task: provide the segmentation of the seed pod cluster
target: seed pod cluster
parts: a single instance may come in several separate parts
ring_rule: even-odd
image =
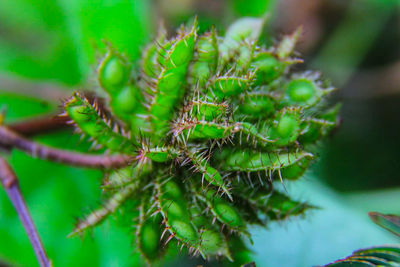
[[[103,188],[111,196],[104,206],[81,220],[74,234],[96,225],[126,202],[140,203],[139,216],[133,220],[136,228],[138,250],[149,263],[161,258],[168,249],[174,249],[170,244],[178,244],[189,253],[209,259],[215,257],[234,261],[239,259],[238,253],[242,253],[244,240],[251,239],[249,228],[252,224],[265,226],[270,222],[300,215],[313,206],[290,198],[277,183],[288,183],[301,177],[315,158],[315,144],[330,132],[338,123],[339,106],[330,107],[325,99],[334,90],[319,74],[311,71],[294,74],[292,65],[302,62],[294,54],[293,50],[300,32],[285,36],[281,42],[269,48],[258,42],[264,22],[263,18],[244,18],[236,21],[221,38],[214,29],[203,34],[198,33],[197,20],[179,29],[176,37],[169,39],[162,28],[155,41],[147,46],[140,62],[131,62],[111,47],[98,68],[99,85],[106,93],[106,112],[102,112],[97,104],[89,101],[81,94],[75,93],[65,104],[66,112],[81,131],[110,152],[132,155],[131,165],[122,169],[108,170]],[[113,123],[103,113],[112,115]]]

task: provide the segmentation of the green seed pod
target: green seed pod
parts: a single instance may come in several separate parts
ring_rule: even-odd
[[[191,70],[192,84],[198,84],[202,87],[206,84],[210,77],[215,74],[217,68],[218,62],[218,55],[219,57],[218,48],[216,33],[214,29],[212,32],[206,34],[199,38],[197,43],[195,60],[191,66]]]
[[[170,223],[171,231],[171,232],[177,239],[185,244],[187,244],[192,247],[197,247],[200,241],[200,239],[198,231],[190,221],[185,221],[175,220]]]
[[[140,182],[151,170],[152,166],[150,161],[143,164],[139,164],[135,166],[130,166],[120,169],[112,171],[106,178],[104,182],[103,189],[118,189],[123,187],[129,184],[136,183]]]
[[[174,159],[178,157],[180,153],[172,148],[168,148],[159,147],[153,148],[143,147],[143,148],[139,150],[139,154],[137,157],[140,161],[145,161],[145,159],[149,159],[156,162],[166,162],[170,160]]]
[[[274,140],[274,145],[279,146],[284,146],[294,142],[297,138],[300,132],[300,112],[301,110],[293,108],[294,109],[285,109],[279,113],[277,117],[274,121],[270,128],[263,130],[266,132],[270,139]]]
[[[161,242],[161,235],[162,231],[161,226],[161,222],[162,218],[158,215],[149,217],[149,213],[148,198],[146,202],[144,200],[140,208],[140,220],[136,235],[137,237],[137,244],[142,256],[144,257],[149,264],[153,263],[158,258],[162,255],[164,251]]]
[[[320,80],[319,74],[310,72],[303,74],[299,75],[295,75],[290,82],[286,85],[285,96],[288,105],[294,105],[308,107],[313,106],[320,102],[323,97],[336,90],[328,85],[324,85]]]
[[[184,197],[180,188],[174,181],[170,180],[162,184],[157,184],[158,192],[158,203],[157,203],[169,231],[172,237],[185,244],[190,247],[197,247],[199,242],[199,236],[197,228],[193,224],[191,220],[191,215],[189,207],[188,209],[187,201]]]
[[[227,31],[224,39],[220,46],[220,49],[223,60],[227,61],[239,48],[241,42],[246,40],[250,42],[254,42],[258,40],[265,23],[266,19],[264,18],[254,18],[246,17],[240,19],[235,22],[229,27]]]
[[[177,38],[165,56],[166,60],[157,82],[156,94],[153,98],[151,103],[150,112],[152,116],[154,130],[157,136],[160,137],[168,130],[168,125],[167,121],[173,118],[175,105],[179,102],[184,94],[183,87],[186,81],[185,77],[188,71],[188,66],[193,56],[197,34],[197,23],[194,24],[192,31],[181,37]]]
[[[238,49],[238,53],[237,66],[237,71],[241,73],[247,73],[247,72],[251,66],[251,63],[253,59],[255,52],[256,46],[256,42],[251,42],[246,41],[242,42]]]
[[[203,100],[193,100],[184,108],[184,112],[187,113],[189,118],[193,117],[201,121],[219,121],[226,117],[228,113],[229,106],[227,102],[216,103]]]
[[[242,217],[238,210],[230,203],[223,199],[219,196],[217,194],[214,190],[208,190],[206,198],[210,209],[212,213],[217,219],[219,221],[223,224],[227,225],[230,229],[241,232],[247,232],[245,222]]]
[[[177,121],[173,126],[173,130],[175,138],[179,141],[183,141],[187,139],[222,139],[230,137],[236,130],[235,125],[229,125],[220,123],[216,123],[207,121],[200,121],[194,120],[196,121]]]
[[[304,214],[305,211],[312,207],[308,204],[292,200],[287,196],[276,191],[267,199],[267,205],[269,210],[267,214],[271,220],[283,220],[290,216],[296,216]]]
[[[302,33],[302,27],[299,27],[295,32],[290,35],[286,35],[282,40],[276,50],[276,52],[277,56],[281,59],[285,59],[289,57],[293,52],[296,44],[299,38]]]
[[[143,54],[142,61],[142,71],[149,77],[153,78],[157,78],[160,71],[160,66],[158,65],[157,58],[157,45],[154,43],[150,43],[145,49]]]
[[[215,204],[213,209],[217,217],[221,222],[226,224],[230,226],[228,227],[235,228],[239,228],[244,226],[244,222],[237,210],[226,202],[221,202]]]
[[[118,91],[129,81],[130,68],[129,64],[127,64],[126,60],[114,50],[110,48],[107,54],[100,64],[98,69],[100,86],[108,92],[108,93],[113,94]]]
[[[188,155],[189,157],[192,161],[196,168],[196,171],[201,173],[201,180],[203,185],[205,179],[208,183],[218,187],[218,190],[222,190],[231,200],[233,198],[232,197],[220,173],[215,168],[211,167],[205,158],[201,158],[199,155],[195,155],[194,153],[189,152]]]
[[[172,180],[169,180],[161,186],[162,194],[168,199],[183,199],[183,194],[182,190],[177,183]]]
[[[288,98],[290,102],[298,104],[310,105],[315,103],[316,102],[318,97],[317,94],[317,87],[312,81],[305,79],[295,79],[297,80],[292,80],[287,86],[286,91],[286,95]]]
[[[155,42],[150,43],[144,50],[141,62],[141,66],[143,73],[147,75],[149,77],[154,78],[154,79],[158,77],[161,71],[161,68],[158,61],[158,57],[161,52],[159,50],[160,46],[165,43],[166,35],[166,31],[163,25],[160,25],[158,32],[157,38],[156,38]]]
[[[268,84],[275,80],[283,74],[286,68],[286,63],[282,62],[271,53],[269,52],[262,52],[255,55],[251,63],[251,67],[255,70],[255,82],[257,85]]]
[[[296,180],[300,178],[305,172],[308,168],[311,163],[311,157],[306,157],[295,163],[285,168],[281,169],[281,174],[280,174],[283,179],[294,180]]]
[[[97,224],[128,200],[135,202],[138,197],[142,203],[137,238],[139,249],[150,263],[162,257],[163,248],[168,242],[179,243],[188,248],[190,254],[201,254],[205,259],[221,256],[234,260],[237,267],[248,259],[246,249],[241,239],[251,225],[267,226],[271,220],[285,219],[293,215],[301,215],[313,206],[292,199],[280,193],[273,183],[279,179],[287,181],[300,178],[312,162],[314,146],[338,124],[338,106],[328,111],[326,97],[333,89],[314,72],[295,73],[290,66],[302,61],[294,57],[293,49],[301,31],[285,37],[274,47],[264,45],[258,40],[266,18],[244,18],[237,21],[227,30],[224,38],[218,37],[215,30],[205,34],[197,34],[197,19],[192,26],[179,29],[175,37],[166,40],[166,32],[162,28],[155,41],[144,50],[139,66],[132,65],[114,50],[110,50],[99,67],[98,80],[109,96],[104,105],[109,119],[118,117],[116,129],[100,112],[98,107],[77,94],[64,105],[67,113],[83,132],[114,154],[128,154],[133,161],[120,170],[109,169],[103,189],[116,193],[103,208],[88,217],[77,229],[84,229]],[[136,211],[127,207],[120,213],[128,218],[137,216]],[[133,194],[128,194],[131,188],[136,188]]]
[[[228,245],[224,237],[219,231],[209,229],[205,229],[201,231],[200,240],[200,249],[203,255],[216,256],[224,256],[228,258],[229,260],[233,261],[230,254]]]
[[[142,255],[144,255],[148,260],[152,260],[158,257],[159,251],[161,247],[160,240],[160,226],[155,224],[151,219],[149,219],[141,225],[138,236],[140,241],[139,247],[140,247]]]
[[[251,93],[243,95],[241,99],[241,102],[236,114],[243,114],[248,118],[252,118],[257,119],[270,117],[275,110],[275,101],[272,96],[267,94],[263,93],[256,92],[258,93]]]
[[[244,134],[244,139],[248,142],[252,143],[255,146],[259,145],[260,146],[265,146],[270,144],[274,142],[274,140],[270,139],[266,136],[260,133],[256,127],[250,123],[244,122],[240,123],[239,122],[237,127],[240,134],[240,142],[241,144],[242,140]]]
[[[115,212],[121,205],[125,203],[126,200],[138,190],[137,184],[131,184],[123,188],[112,196],[102,207],[94,211],[88,215],[82,220],[79,221],[73,232],[68,235],[68,238],[82,233],[88,229],[94,227],[99,224],[104,220],[111,214]]]
[[[136,118],[138,112],[143,112],[144,107],[142,105],[143,99],[143,95],[140,89],[136,86],[129,84],[124,87],[118,92],[117,92],[112,95],[111,104],[112,109],[115,114],[126,123],[131,124],[132,122],[132,117]],[[135,129],[138,125],[132,124],[130,128]]]
[[[137,100],[135,92],[136,88],[132,86],[125,86],[113,99],[113,100],[112,104],[117,115],[119,113],[128,114],[133,113],[137,107]]]
[[[231,154],[226,160],[225,164],[220,167],[228,171],[242,171],[246,172],[261,171],[270,171],[279,170],[288,167],[305,158],[311,158],[314,156],[311,154],[306,152],[288,153],[273,153],[253,152],[249,152],[245,154],[248,159],[247,161],[237,160],[244,152],[239,151]]]
[[[253,73],[249,73],[247,76],[241,77],[229,76],[225,76],[215,77],[211,82],[212,95],[219,99],[223,99],[228,97],[237,96],[247,91],[251,84],[254,76]]]
[[[84,133],[95,139],[98,143],[114,151],[119,151],[125,153],[135,153],[135,144],[128,138],[119,133],[117,128],[111,128],[110,124],[101,116],[97,106],[90,104],[86,98],[82,97],[79,93],[75,93],[74,96],[67,101],[64,106],[67,113],[70,117],[79,127],[82,131]]]

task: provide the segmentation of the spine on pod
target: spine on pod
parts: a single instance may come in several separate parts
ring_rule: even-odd
[[[111,121],[107,121],[102,115],[97,105],[95,104],[90,104],[88,100],[76,92],[64,105],[65,110],[72,120],[77,124],[81,131],[94,139],[99,144],[111,150],[125,153],[134,154],[136,149],[136,145],[133,140],[123,135],[124,134],[118,125],[116,123],[113,127]]]
[[[153,97],[150,107],[150,111],[152,118],[152,125],[155,135],[154,139],[160,138],[169,130],[169,122],[174,116],[174,111],[176,104],[180,102],[186,90],[186,77],[189,64],[193,56],[197,35],[197,20],[189,33],[184,33],[175,40],[170,48],[166,53],[164,57],[165,59],[161,72],[157,80],[155,89],[156,93]]]

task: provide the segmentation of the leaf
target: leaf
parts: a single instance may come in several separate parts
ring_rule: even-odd
[[[369,215],[373,222],[396,235],[400,237],[400,216],[394,215],[387,215],[376,212],[370,212]]]
[[[373,266],[399,266],[400,262],[400,245],[389,245],[391,246],[386,246],[372,247],[355,251],[354,251],[352,255],[346,258],[324,266],[326,267],[351,267],[358,266],[362,267]]]

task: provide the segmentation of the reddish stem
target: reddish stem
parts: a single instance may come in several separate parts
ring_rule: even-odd
[[[95,168],[118,168],[126,166],[130,164],[133,158],[132,156],[124,155],[113,155],[109,156],[99,155],[93,155],[69,151],[53,148],[34,142],[23,137],[3,126],[0,126],[0,145],[7,147],[14,147],[26,152],[35,157],[76,166]]]
[[[7,125],[8,128],[24,136],[30,136],[42,133],[46,133],[50,131],[61,129],[70,126],[66,123],[71,119],[66,116],[61,116],[53,115],[51,116],[46,116],[38,117],[22,121],[12,123]]]
[[[49,267],[52,266],[51,262],[48,257],[44,247],[41,239],[30,214],[20,188],[17,176],[11,167],[6,160],[2,157],[0,157],[0,179],[19,216],[27,233],[32,244],[39,262],[41,266]]]

